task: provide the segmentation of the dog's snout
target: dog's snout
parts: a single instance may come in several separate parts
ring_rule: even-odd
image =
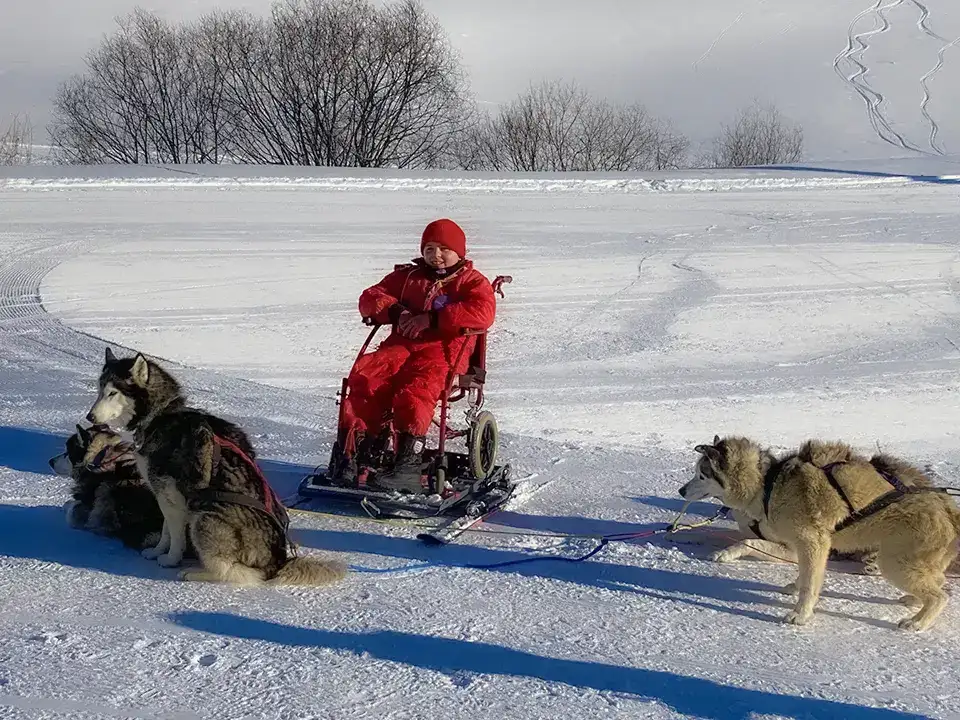
[[[88,422],[93,423],[95,422],[95,418],[92,410],[86,414],[86,419]]]
[[[55,469],[55,464],[57,459],[58,458],[54,457],[48,460],[48,463],[51,468],[51,469]]]
[[[682,497],[686,499],[687,493],[687,485],[683,485],[679,490],[679,493]]]

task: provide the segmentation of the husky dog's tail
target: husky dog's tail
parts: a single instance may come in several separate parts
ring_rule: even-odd
[[[327,559],[323,560],[314,557],[300,556],[290,558],[281,566],[276,575],[266,582],[277,585],[322,586],[332,584],[341,580],[348,574],[348,568],[346,564],[338,560]]]
[[[906,485],[918,487],[929,487],[933,485],[929,477],[919,469],[908,463],[893,456],[883,453],[874,455],[870,459],[870,464],[882,474],[887,474],[899,480]]]

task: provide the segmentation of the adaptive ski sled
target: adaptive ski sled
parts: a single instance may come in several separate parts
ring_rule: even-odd
[[[510,463],[498,464],[499,431],[496,419],[490,411],[483,409],[486,378],[487,332],[467,330],[463,333],[477,336],[465,374],[450,372],[433,423],[436,428],[436,447],[424,449],[421,482],[425,492],[414,494],[377,490],[368,486],[372,479],[391,468],[395,457],[396,435],[390,428],[389,441],[378,456],[364,459],[358,466],[356,476],[346,479],[340,470],[352,448],[345,447],[348,434],[344,416],[345,400],[349,391],[347,376],[342,380],[339,398],[338,440],[334,444],[327,468],[305,477],[300,484],[298,493],[303,499],[323,498],[356,503],[373,518],[420,518],[444,516],[445,521],[431,532],[422,533],[418,537],[428,543],[446,544],[502,507],[515,493],[519,484],[512,478]],[[465,425],[457,427],[451,422],[451,408],[466,401]],[[363,357],[382,326],[364,321],[372,327],[353,365]],[[492,283],[495,291],[503,298],[502,285],[512,281],[511,276],[498,276]],[[459,356],[452,367],[461,365]],[[452,449],[451,444],[464,449]]]

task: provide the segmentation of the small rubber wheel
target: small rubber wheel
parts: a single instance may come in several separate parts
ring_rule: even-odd
[[[489,477],[494,469],[499,448],[499,434],[497,422],[493,414],[487,411],[479,412],[471,429],[469,445],[469,461],[471,473],[476,480],[483,480]]]

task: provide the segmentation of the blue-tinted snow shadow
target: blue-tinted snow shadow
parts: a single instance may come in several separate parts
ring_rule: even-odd
[[[67,436],[38,429],[4,426],[0,426],[0,465],[17,471],[41,474],[53,474],[48,462],[50,458],[63,452]]]
[[[960,177],[948,177],[932,175],[845,169],[810,166],[780,165],[773,166],[753,166],[740,168],[746,170],[779,170],[799,172],[824,173],[869,177],[888,178],[900,178],[922,183],[953,185],[960,184]]]
[[[68,527],[63,508],[48,505],[36,506],[0,505],[0,556],[36,560],[77,568],[148,579],[173,579],[177,571],[160,568],[156,562],[143,559],[137,551],[126,547],[119,540]]]
[[[642,533],[663,528],[672,518],[656,523],[633,523],[575,516],[535,515],[506,510],[501,510],[490,517],[489,524],[515,529],[575,536],[600,536]]]
[[[489,566],[525,560],[540,554],[462,544],[429,546],[417,539],[349,531],[294,528],[291,532],[293,539],[302,546],[337,553],[362,553],[409,561],[406,565],[393,568],[359,568],[358,572],[384,573],[422,570],[429,567],[472,569],[579,584],[610,591],[632,593],[653,599],[677,602],[712,611],[761,621],[778,623],[795,602],[778,585],[708,574],[687,573],[660,567],[646,567],[602,561],[602,554],[583,562],[575,562],[553,559],[494,567]],[[896,627],[893,623],[877,618],[827,610],[821,606],[816,611],[820,614],[858,622],[887,630]],[[560,557],[574,558],[595,546],[592,541],[586,540],[560,551]],[[889,602],[883,598],[837,595],[844,599],[867,602]],[[759,605],[772,611],[763,613],[753,608]],[[828,598],[834,594],[828,591],[822,594]]]
[[[571,562],[548,560],[490,568],[480,567],[530,558],[530,554],[515,551],[461,544],[431,547],[416,539],[350,531],[297,528],[292,531],[293,539],[304,546],[332,552],[363,553],[410,561],[413,565],[397,568],[397,572],[428,567],[483,569],[527,577],[543,578],[590,586],[613,591],[631,592],[648,597],[676,601],[715,611],[769,622],[778,621],[778,617],[753,610],[711,602],[704,598],[713,598],[723,603],[759,604],[781,609],[785,607],[777,586],[758,582],[708,575],[691,574],[665,569],[604,562],[595,558],[584,562]],[[564,553],[568,558],[585,552],[594,544],[587,540],[576,548],[567,548]]]
[[[536,515],[506,510],[499,511],[491,517],[489,523],[514,529],[556,533],[568,535],[617,535],[647,532],[651,530],[660,529],[673,522],[685,502],[682,498],[668,498],[644,495],[628,498],[634,502],[665,510],[663,518],[656,522],[634,523],[577,516]],[[686,511],[687,515],[703,517],[711,517],[715,515],[720,506],[706,502],[694,502]]]
[[[679,495],[675,498],[668,498],[656,496],[643,495],[629,498],[634,502],[662,509],[672,514],[665,522],[671,522],[682,509],[685,502]],[[704,517],[713,517],[720,508],[720,504],[707,502],[694,502],[685,510],[686,514]]]
[[[186,611],[173,614],[170,619],[180,626],[215,635],[265,642],[296,648],[320,648],[351,653],[361,658],[370,657],[446,674],[458,679],[471,674],[526,678],[548,683],[633,696],[639,700],[664,703],[677,713],[712,720],[743,720],[756,715],[789,717],[842,718],[849,720],[908,720],[927,716],[890,709],[867,707],[818,698],[784,695],[723,684],[708,680],[661,671],[578,660],[554,658],[492,644],[386,630],[367,632],[334,631],[293,626],[224,613]]]
[[[49,459],[63,452],[68,435],[54,433],[34,428],[0,426],[0,467],[6,467],[16,471],[47,475],[54,475],[49,463]],[[268,459],[259,459],[258,463],[271,484],[282,498],[296,493],[301,479],[315,470],[314,466],[303,465]]]

